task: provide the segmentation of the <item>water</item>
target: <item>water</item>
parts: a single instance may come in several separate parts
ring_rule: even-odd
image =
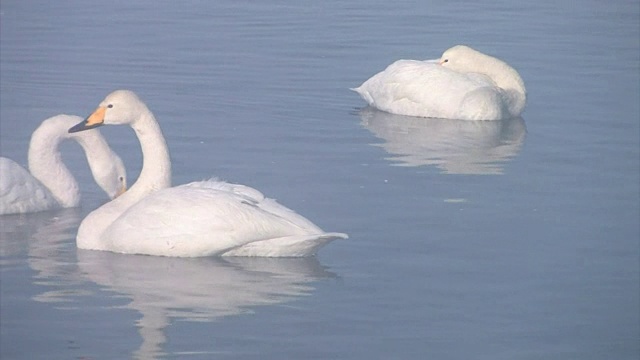
[[[301,358],[382,359],[394,358],[481,359],[637,359],[639,355],[640,149],[640,45],[639,4],[635,1],[574,3],[497,1],[490,4],[447,2],[274,2],[268,4],[234,1],[183,3],[140,1],[85,2],[3,1],[0,7],[0,153],[25,165],[29,135],[44,118],[60,113],[88,115],[105,95],[118,87],[135,90],[156,114],[166,134],[173,160],[175,185],[214,176],[255,187],[331,231],[348,232],[351,239],[332,243],[312,259],[162,259],[76,250],[74,240],[77,227],[85,214],[105,201],[75,143],[63,146],[64,156],[83,188],[83,208],[0,218],[0,355],[3,359],[136,358],[252,359]],[[530,98],[521,120],[486,123],[410,119],[374,112],[349,90],[398,58],[437,58],[444,49],[462,42],[506,60],[521,72]],[[136,179],[142,165],[138,145],[130,129],[111,127],[102,131],[127,164],[130,179]]]

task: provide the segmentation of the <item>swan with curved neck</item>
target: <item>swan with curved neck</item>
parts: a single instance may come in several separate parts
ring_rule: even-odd
[[[403,115],[423,117],[474,120],[497,120],[516,117],[522,113],[526,104],[526,90],[522,79],[516,70],[500,59],[482,53],[467,46],[457,45],[445,51],[440,59],[423,61],[411,60],[398,60],[366,81],[359,87],[354,89],[369,105],[386,112]]]
[[[77,245],[80,249],[101,250],[130,254],[188,257],[211,256],[243,256],[296,257],[313,255],[322,246],[335,239],[348,237],[341,233],[326,233],[308,220],[273,200],[266,198],[258,191],[249,187],[215,180],[195,182],[171,188],[171,163],[167,146],[160,127],[152,113],[136,94],[127,90],[117,90],[106,97],[86,120],[69,129],[70,133],[106,125],[130,124],[139,140],[143,154],[143,166],[138,180],[125,194],[93,211],[83,220],[78,230]]]
[[[80,206],[80,191],[77,181],[63,162],[58,147],[64,140],[76,140],[85,152],[94,179],[112,200],[126,190],[126,170],[120,157],[112,151],[104,138],[99,132],[76,134],[69,134],[67,129],[83,119],[77,116],[65,115],[57,115],[43,121],[31,136],[28,153],[28,171],[8,158],[0,158],[0,214],[26,213]]]

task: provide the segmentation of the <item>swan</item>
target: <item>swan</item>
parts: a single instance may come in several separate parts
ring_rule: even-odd
[[[122,161],[111,149],[100,132],[76,134],[69,134],[67,129],[82,120],[81,117],[61,114],[44,120],[31,136],[28,153],[28,171],[12,160],[4,157],[0,157],[0,215],[20,213],[29,213],[62,208],[77,207],[80,202],[80,193],[77,181],[63,162],[58,147],[65,140],[72,139],[78,142],[84,150],[92,173],[95,180],[112,200],[126,190],[126,171]]]
[[[134,92],[127,90],[117,90],[107,96],[86,120],[69,129],[70,133],[106,125],[126,124],[132,127],[140,143],[143,155],[143,166],[137,182],[123,195],[88,214],[79,227],[76,242],[79,249],[103,250],[127,254],[139,254],[181,257],[232,256],[299,257],[314,255],[321,246],[335,239],[349,237],[341,233],[326,233],[302,216],[266,197],[259,191],[247,186],[228,183],[214,179],[171,187],[171,163],[166,142],[160,127],[153,114]]]
[[[497,120],[511,118],[520,116],[526,104],[526,90],[522,79],[516,70],[503,61],[463,45],[457,45],[445,51],[440,59],[423,61],[413,60],[398,60],[367,80],[359,87],[351,89],[355,91],[371,106],[383,111],[395,114],[422,117],[471,120]]]

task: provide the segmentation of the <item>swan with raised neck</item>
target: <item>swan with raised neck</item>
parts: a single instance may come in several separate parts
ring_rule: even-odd
[[[151,193],[171,186],[171,163],[167,145],[161,129],[153,114],[134,92],[127,90],[117,90],[105,98],[94,112],[82,122],[78,123],[69,129],[69,133],[74,133],[106,124],[111,124],[115,125],[126,124],[130,125],[139,140],[143,156],[143,165],[139,177],[126,193],[90,213],[83,221],[78,229],[77,244],[79,248],[96,249],[100,248],[99,239],[101,233],[127,209]]]
[[[334,239],[347,238],[346,234],[325,232],[303,217],[273,200],[266,198],[258,191],[249,187],[212,180],[171,187],[171,163],[166,143],[160,127],[152,113],[136,94],[127,90],[118,90],[107,96],[86,120],[69,129],[70,133],[106,125],[128,124],[133,128],[140,142],[143,154],[143,167],[137,182],[123,195],[90,213],[81,223],[77,237],[77,246],[83,249],[112,251],[121,253],[189,257],[218,255],[237,256],[312,256],[320,247]]]

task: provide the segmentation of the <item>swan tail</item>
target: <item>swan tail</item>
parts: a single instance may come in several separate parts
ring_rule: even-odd
[[[369,105],[374,106],[375,102],[373,98],[368,90],[364,88],[366,84],[364,84],[359,87],[355,88],[351,88],[349,89],[359,94],[363,100],[365,100]]]
[[[349,235],[342,233],[323,233],[321,234],[305,235],[289,236],[271,239],[257,241],[234,248],[220,255],[225,256],[238,256],[261,257],[306,257],[315,255],[321,247],[336,239],[347,239]]]

